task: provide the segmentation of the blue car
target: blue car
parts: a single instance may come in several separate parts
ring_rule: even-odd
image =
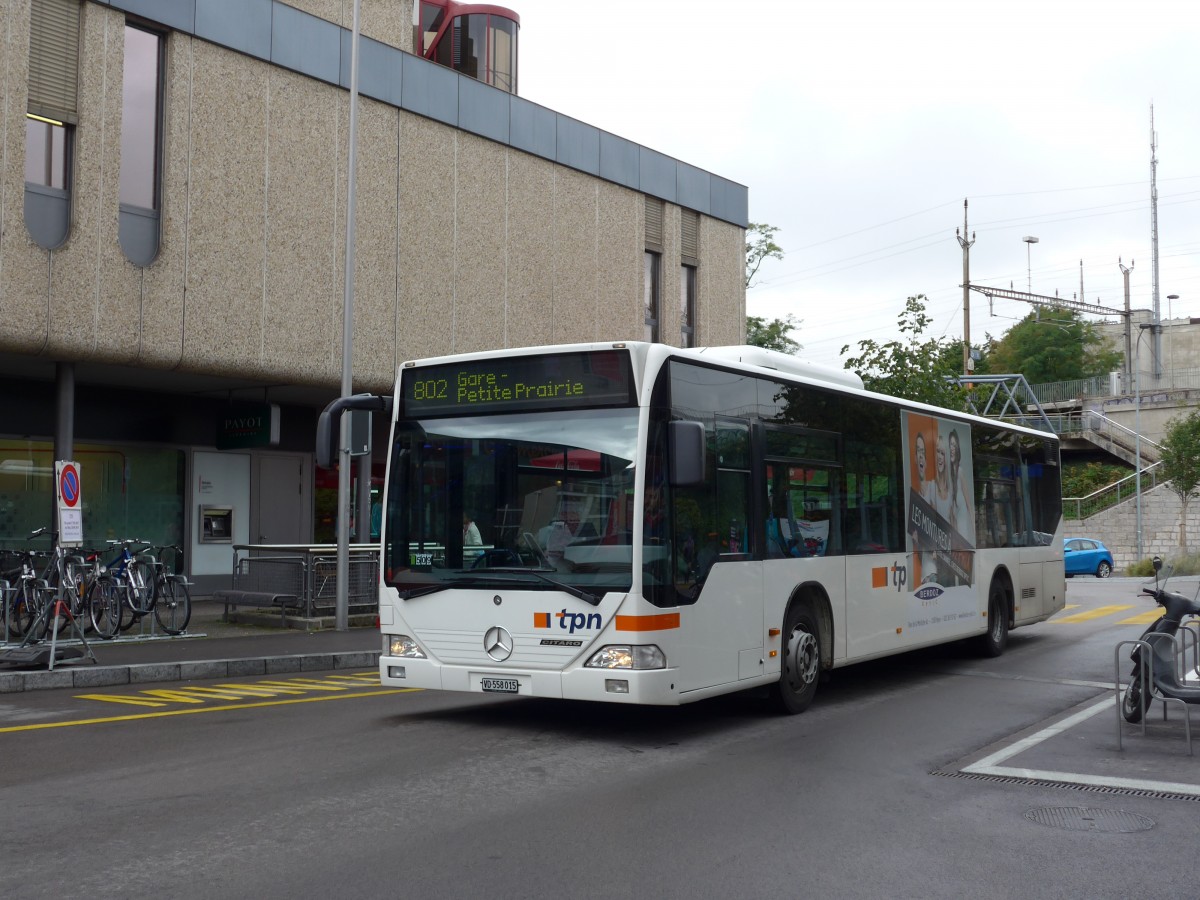
[[[1113,556],[1102,542],[1094,539],[1078,538],[1066,538],[1064,556],[1066,576],[1094,574],[1097,578],[1108,578],[1113,571]]]

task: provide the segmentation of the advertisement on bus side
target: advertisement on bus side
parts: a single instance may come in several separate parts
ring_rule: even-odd
[[[975,613],[974,571],[975,529],[973,503],[973,466],[970,428],[967,424],[923,413],[902,412],[902,432],[909,463],[904,468],[905,481],[907,549],[914,563],[908,579],[913,599],[909,629],[938,624]]]

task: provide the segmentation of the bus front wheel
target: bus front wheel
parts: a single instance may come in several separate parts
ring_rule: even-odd
[[[787,714],[797,714],[806,710],[815,697],[820,674],[820,639],[819,628],[816,618],[808,607],[794,603],[789,609],[783,630],[782,669],[780,680],[773,687],[773,697],[781,711]]]

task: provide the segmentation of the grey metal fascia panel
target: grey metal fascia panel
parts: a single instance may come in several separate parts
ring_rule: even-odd
[[[559,113],[556,127],[557,143],[556,162],[595,175],[599,175],[600,129]]]
[[[557,134],[556,114],[551,110],[514,95],[510,99],[510,118],[509,141],[512,147],[553,161],[556,156]]]
[[[342,30],[338,25],[300,11],[282,3],[274,2],[271,29],[271,62],[275,64],[332,84],[338,84],[340,68],[340,38]]]
[[[105,0],[105,5],[171,28],[191,33],[195,27],[197,0],[110,0]]]
[[[679,205],[707,215],[710,208],[710,173],[682,162],[676,161],[677,183],[677,201]]]
[[[123,204],[119,207],[119,243],[126,258],[134,265],[144,267],[150,265],[157,257],[160,246],[160,217],[156,211],[133,208]]]
[[[458,123],[458,104],[459,92],[458,81],[462,76],[452,70],[414,55],[404,54],[402,82],[402,107],[411,112],[457,127]]]
[[[600,156],[599,177],[636,190],[640,189],[639,166],[639,145],[631,141],[602,131],[600,135]]]
[[[71,217],[71,206],[70,195],[65,191],[43,187],[26,183],[24,197],[24,220],[31,238],[43,249],[52,250],[62,246],[66,240],[69,232]]]
[[[675,204],[677,196],[677,162],[672,158],[642,146],[639,149],[639,187],[642,192]]]
[[[459,80],[459,127],[478,135],[507,145],[509,138],[510,122],[509,101],[512,95],[471,78],[464,77]]]
[[[195,36],[264,60],[271,60],[272,0],[196,0]]]
[[[747,187],[712,174],[710,178],[710,216],[736,224],[744,228],[748,227],[748,191]]]
[[[360,34],[359,53],[359,90],[361,94],[396,107],[402,107],[402,89],[403,53],[395,48]],[[341,36],[341,55],[339,84],[347,90],[350,86],[350,66],[352,31],[343,29]]]

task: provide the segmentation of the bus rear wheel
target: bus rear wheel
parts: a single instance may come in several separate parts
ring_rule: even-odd
[[[987,657],[999,657],[1007,647],[1009,632],[1009,623],[1007,597],[1002,584],[993,578],[988,595],[987,632],[979,638],[979,647],[981,654]]]
[[[820,674],[820,635],[817,620],[808,607],[795,603],[788,611],[783,630],[782,667],[780,679],[772,688],[773,699],[783,713],[796,715],[806,710],[815,697]]]

